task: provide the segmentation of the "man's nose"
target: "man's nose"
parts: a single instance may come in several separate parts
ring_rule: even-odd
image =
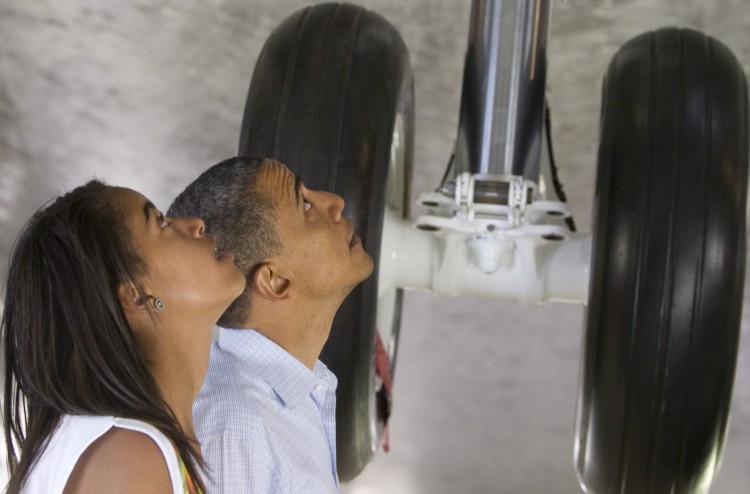
[[[345,206],[345,202],[343,198],[336,194],[327,192],[318,192],[325,205],[326,211],[331,220],[335,223],[341,222],[342,214]]]

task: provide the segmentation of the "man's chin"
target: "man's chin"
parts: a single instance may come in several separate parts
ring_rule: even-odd
[[[368,266],[365,270],[365,273],[360,282],[365,280],[366,279],[370,276],[371,276],[374,270],[374,262],[372,258],[369,254],[367,254]]]
[[[353,283],[346,288],[346,296],[350,293],[360,284],[371,276],[374,270],[374,263],[368,254],[366,265],[363,261],[363,264],[358,271],[359,275],[354,279]]]

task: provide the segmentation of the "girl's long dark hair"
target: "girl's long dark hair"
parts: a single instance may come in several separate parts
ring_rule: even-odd
[[[135,252],[120,210],[107,199],[109,187],[98,181],[92,181],[58,198],[31,218],[16,242],[10,261],[2,323],[5,363],[5,381],[3,414],[10,480],[6,492],[14,494],[19,491],[64,415],[107,415],[142,420],[158,428],[172,441],[194,481],[205,491],[198,469],[204,465],[163,398],[140,352],[117,295],[118,285],[124,281],[138,282],[146,273],[146,263]]]

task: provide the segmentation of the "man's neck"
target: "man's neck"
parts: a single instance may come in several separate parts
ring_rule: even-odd
[[[269,339],[273,341],[309,368],[313,369],[324,346],[329,336],[333,320],[340,303],[333,303],[325,305],[306,303],[296,301],[271,303],[262,301],[252,305],[250,313],[243,327],[249,329],[255,329]]]

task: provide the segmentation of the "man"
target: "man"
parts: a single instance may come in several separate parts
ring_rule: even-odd
[[[353,288],[372,273],[373,261],[364,250],[351,221],[342,216],[344,201],[337,195],[307,189],[287,167],[270,159],[235,158],[219,163],[202,174],[176,199],[169,211],[169,216],[198,216],[205,220],[207,231],[218,236],[218,249],[232,253],[247,279],[246,290],[221,317],[219,339],[212,347],[208,375],[193,409],[196,431],[208,469],[208,491],[220,493],[323,493],[340,492],[336,468],[335,437],[335,400],[336,378],[318,358],[329,334],[336,310]]]

